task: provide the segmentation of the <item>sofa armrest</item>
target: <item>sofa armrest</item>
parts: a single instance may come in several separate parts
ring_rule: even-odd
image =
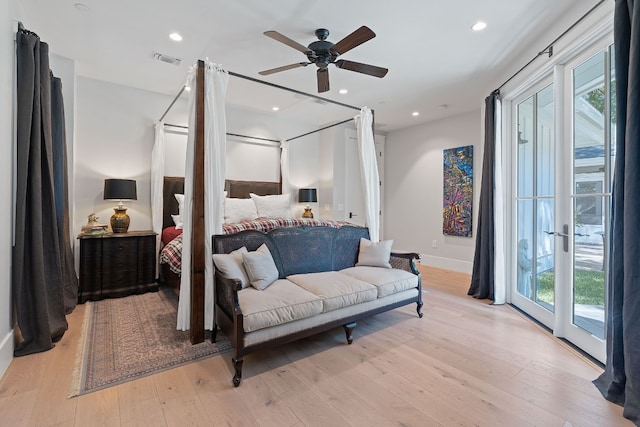
[[[227,316],[231,318],[235,315],[242,314],[240,308],[237,294],[242,288],[241,282],[235,279],[231,279],[223,276],[216,271],[215,277],[216,281],[215,289],[216,297],[216,304],[221,307]]]
[[[417,253],[404,253],[392,252],[391,255],[390,262],[393,268],[400,269],[410,272],[414,274],[418,275],[420,274],[415,264],[415,260],[420,259],[420,255]]]

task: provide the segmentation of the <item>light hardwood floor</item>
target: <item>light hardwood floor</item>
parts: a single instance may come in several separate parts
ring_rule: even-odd
[[[422,268],[426,293],[423,319],[418,318],[413,305],[375,316],[357,325],[352,346],[346,345],[342,328],[268,351],[250,355],[245,359],[242,385],[238,389],[231,386],[232,370],[229,353],[83,396],[67,399],[84,308],[81,304],[69,317],[70,329],[52,351],[14,359],[0,383],[0,426],[7,426],[276,426],[532,426],[629,426],[633,424],[622,417],[622,409],[604,400],[591,382],[602,370],[571,348],[508,306],[495,306],[466,296],[469,275],[432,268]]]

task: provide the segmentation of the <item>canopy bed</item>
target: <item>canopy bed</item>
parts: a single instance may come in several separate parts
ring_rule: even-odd
[[[371,241],[379,241],[379,183],[373,138],[373,112],[367,108],[356,107],[227,71],[214,64],[200,60],[190,71],[187,83],[192,89],[189,100],[189,118],[185,178],[164,179],[164,125],[163,120],[183,91],[183,87],[161,118],[156,123],[156,140],[152,155],[152,216],[153,228],[158,234],[158,251],[161,246],[160,237],[165,225],[172,225],[171,212],[175,212],[174,194],[184,194],[182,225],[181,276],[177,329],[190,330],[191,343],[203,342],[205,328],[214,328],[213,275],[211,236],[223,233],[225,200],[247,197],[247,193],[264,194],[289,194],[289,142],[297,139],[354,120],[345,120],[281,141],[266,139],[280,144],[280,182],[231,181],[225,179],[226,136],[239,136],[255,139],[264,139],[260,137],[239,135],[226,132],[225,99],[229,75],[315,99],[324,103],[336,104],[360,112],[355,118],[360,155],[363,186],[367,209],[366,214]],[[164,205],[170,205],[165,212]]]

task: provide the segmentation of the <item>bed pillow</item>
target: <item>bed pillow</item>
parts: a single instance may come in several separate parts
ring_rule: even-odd
[[[236,279],[240,281],[243,289],[249,286],[250,282],[243,264],[243,255],[248,252],[245,246],[228,254],[214,254],[212,255],[215,266],[224,276],[232,279]]]
[[[235,223],[247,220],[252,220],[258,217],[255,204],[252,199],[225,198],[224,215],[224,223]]]
[[[260,196],[250,192],[250,198],[254,201],[257,211],[259,217],[278,217],[289,218],[293,217],[291,207],[290,198],[288,194],[276,195]]]
[[[242,253],[243,263],[249,279],[251,286],[259,290],[264,290],[279,278],[279,273],[268,248],[266,244],[262,244],[255,252]]]
[[[375,243],[367,239],[361,238],[360,242],[357,266],[369,266],[391,268],[390,259],[391,249],[393,244],[393,240],[382,241]]]
[[[179,211],[178,215],[171,215],[172,218],[175,225],[176,229],[182,229],[183,227],[183,220],[184,198],[184,194],[174,194],[174,196],[178,204]]]

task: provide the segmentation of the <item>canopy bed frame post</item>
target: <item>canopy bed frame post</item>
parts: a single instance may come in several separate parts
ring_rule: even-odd
[[[191,282],[190,336],[191,343],[196,344],[204,341],[205,271],[205,250],[204,233],[205,227],[204,222],[205,214],[204,203],[204,161],[205,107],[204,103],[205,91],[204,62],[199,59],[196,74],[196,98],[195,107],[196,111],[195,132],[194,177],[192,223]]]

